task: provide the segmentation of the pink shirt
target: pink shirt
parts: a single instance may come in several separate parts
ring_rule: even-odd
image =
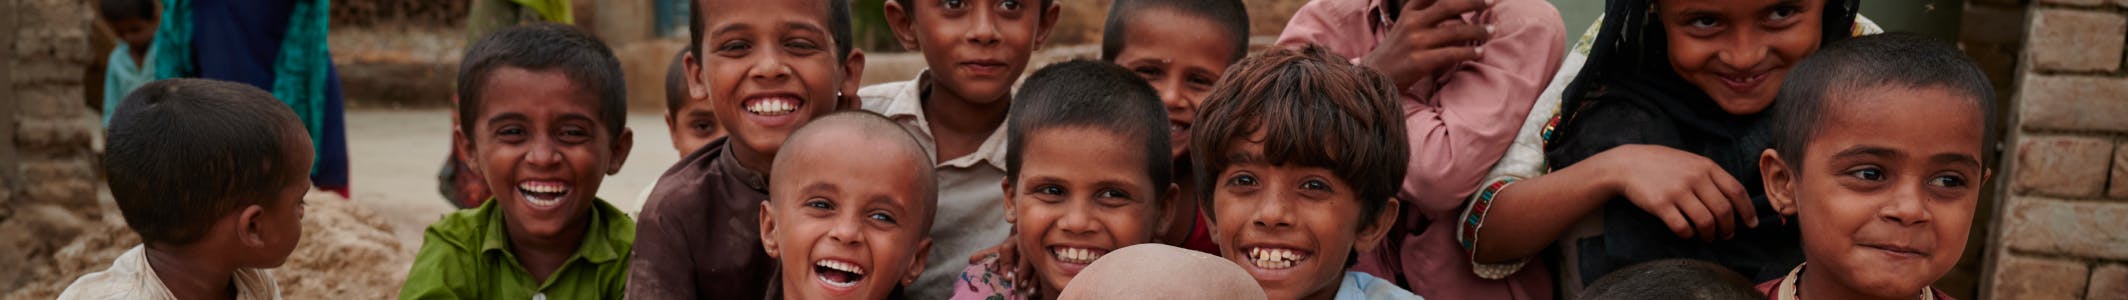
[[[1501,158],[1534,102],[1556,72],[1565,55],[1565,30],[1558,10],[1543,0],[1496,0],[1490,8],[1462,16],[1467,23],[1495,26],[1491,40],[1481,45],[1483,56],[1437,76],[1437,80],[1407,87],[1401,98],[1412,153],[1407,176],[1398,196],[1404,202],[1406,214],[1397,222],[1401,236],[1391,236],[1383,247],[1397,253],[1376,252],[1383,255],[1364,255],[1357,269],[1399,282],[1422,296],[1446,299],[1541,299],[1553,297],[1549,272],[1525,270],[1503,280],[1489,280],[1476,277],[1466,254],[1453,238],[1461,206],[1491,166]],[[1384,0],[1322,0],[1309,3],[1298,10],[1277,41],[1282,47],[1314,42],[1355,61],[1373,50],[1392,29],[1387,20]]]

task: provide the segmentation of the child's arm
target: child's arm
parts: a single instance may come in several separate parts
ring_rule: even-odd
[[[1679,237],[1706,240],[1729,237],[1735,230],[1729,219],[1741,214],[1747,226],[1756,226],[1755,213],[1736,214],[1732,210],[1739,207],[1748,211],[1751,206],[1743,186],[1707,158],[1668,147],[1648,145],[1624,145],[1604,151],[1585,160],[1545,175],[1514,183],[1500,190],[1483,219],[1483,230],[1479,232],[1472,258],[1481,263],[1508,262],[1533,255],[1550,244],[1570,226],[1608,200],[1622,196],[1662,220]]]
[[[1403,107],[1412,156],[1407,167],[1408,174],[1399,192],[1422,212],[1436,213],[1454,211],[1475,188],[1488,169],[1502,157],[1539,95],[1556,74],[1565,56],[1565,29],[1558,13],[1546,2],[1530,0],[1494,0],[1492,5],[1470,20],[1494,28],[1490,38],[1482,43],[1482,57],[1449,66],[1441,81],[1420,82],[1406,91],[1419,90],[1436,82],[1441,85],[1429,95],[1406,94]],[[1416,21],[1420,11],[1406,10],[1405,21]],[[1437,0],[1436,6],[1450,5],[1455,1]],[[1448,22],[1461,22],[1450,14]],[[1378,48],[1374,53],[1382,53],[1388,49]]]

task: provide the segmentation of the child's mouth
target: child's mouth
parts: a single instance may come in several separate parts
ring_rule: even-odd
[[[766,116],[779,116],[792,113],[803,107],[804,101],[788,95],[775,95],[777,96],[757,97],[746,100],[743,106],[746,111],[752,114]]]
[[[560,206],[563,198],[570,190],[567,184],[559,181],[524,181],[519,183],[518,189],[526,203],[535,208],[548,209]]]
[[[1050,249],[1052,256],[1065,263],[1078,264],[1090,264],[1108,252],[1107,250],[1097,249],[1066,247],[1058,246],[1054,246]]]
[[[1258,268],[1272,270],[1292,268],[1299,262],[1310,258],[1310,254],[1303,250],[1278,248],[1253,247],[1247,249],[1248,257],[1251,264]]]
[[[832,287],[847,288],[855,286],[866,276],[862,266],[849,262],[831,259],[816,261],[814,270],[818,280]]]

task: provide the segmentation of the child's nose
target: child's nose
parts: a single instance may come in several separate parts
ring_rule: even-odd
[[[1731,42],[1731,46],[1716,53],[1719,62],[1738,72],[1750,72],[1755,70],[1769,55],[1771,51],[1771,46],[1764,43],[1765,35],[1754,30],[1740,30]]]
[[[840,244],[861,244],[863,241],[863,236],[860,232],[864,221],[862,216],[847,218],[841,218],[842,220],[834,223],[836,224],[828,230],[827,236],[831,241]]]
[[[1099,230],[1099,222],[1095,220],[1090,215],[1095,212],[1085,203],[1077,205],[1069,205],[1069,208],[1064,215],[1060,216],[1057,222],[1058,229],[1070,234],[1088,234],[1093,233]]]
[[[1883,219],[1902,225],[1911,226],[1929,222],[1933,215],[1926,207],[1927,198],[1924,189],[1924,184],[1907,184],[1892,192],[1892,198],[1881,208],[1879,213]]]
[[[987,13],[978,13],[973,15],[975,26],[965,32],[966,37],[969,42],[978,45],[991,46],[999,43],[1001,34],[998,27],[997,21],[997,17]]]
[[[1285,192],[1271,191],[1270,195],[1259,201],[1257,209],[1252,217],[1252,224],[1259,227],[1274,228],[1290,227],[1293,223],[1291,199]]]

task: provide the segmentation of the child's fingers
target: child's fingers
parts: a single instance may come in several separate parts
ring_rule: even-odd
[[[1436,0],[1433,4],[1425,7],[1419,10],[1417,16],[1420,17],[1418,24],[1435,24],[1445,20],[1454,19],[1458,18],[1463,14],[1478,11],[1486,6],[1486,0]],[[1400,23],[1406,20],[1399,20]]]
[[[1712,182],[1693,182],[1692,186],[1701,203],[1706,206],[1712,220],[1716,225],[1716,232],[1703,232],[1702,239],[1708,239],[1710,234],[1714,239],[1727,239],[1732,236],[1735,230],[1733,218],[1733,208],[1729,199]]]
[[[1702,200],[1692,192],[1687,193],[1671,201],[1686,217],[1690,222],[1693,229],[1692,236],[1704,241],[1712,241],[1716,237],[1717,225],[1713,220],[1713,216]]]
[[[1747,227],[1755,228],[1758,223],[1757,212],[1751,198],[1747,194],[1745,187],[1736,179],[1725,172],[1715,172],[1713,178],[1715,183],[1724,195],[1726,195],[1736,208],[1736,212],[1740,216]]]
[[[1491,36],[1491,26],[1475,25],[1458,21],[1452,21],[1431,30],[1419,37],[1421,48],[1431,48],[1446,45],[1460,45],[1480,43],[1487,41]]]
[[[1680,238],[1691,238],[1693,233],[1690,222],[1685,218],[1677,207],[1673,206],[1666,206],[1650,211],[1650,213],[1658,217],[1674,234]]]
[[[1474,60],[1483,56],[1479,47],[1457,46],[1424,50],[1414,53],[1411,59],[1419,66],[1425,66],[1420,69],[1427,73],[1422,75],[1438,75],[1433,72],[1443,72],[1451,66],[1463,62]]]

